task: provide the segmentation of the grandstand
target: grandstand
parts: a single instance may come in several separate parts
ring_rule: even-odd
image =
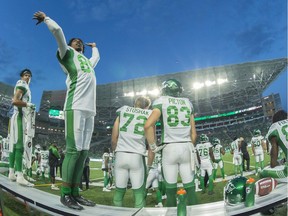
[[[263,97],[263,92],[277,77],[282,72],[287,69],[287,58],[280,59],[268,60],[200,69],[149,77],[135,79],[100,85],[97,86],[97,114],[95,118],[95,128],[92,139],[91,148],[91,152],[101,154],[104,145],[110,147],[111,128],[116,117],[116,110],[123,105],[128,105],[132,106],[135,99],[138,95],[146,94],[153,100],[158,96],[159,92],[158,88],[165,79],[174,78],[180,81],[185,89],[182,96],[190,99],[195,109],[196,125],[198,133],[206,133],[209,137],[218,136],[226,147],[232,140],[234,136],[243,136],[250,141],[251,132],[255,127],[260,128],[264,134],[271,123],[271,116],[277,111],[282,108],[279,94]],[[49,110],[63,110],[66,90],[51,91],[45,90],[42,96],[40,107],[36,120],[36,136],[35,141],[41,143],[57,139],[60,145],[64,145],[64,121],[60,118],[49,115]],[[8,116],[9,106],[9,100],[13,92],[13,87],[0,83],[1,116]],[[5,105],[2,106],[2,98],[6,98]],[[1,125],[1,134],[5,133],[4,132]]]

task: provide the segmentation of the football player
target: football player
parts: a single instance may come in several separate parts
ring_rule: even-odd
[[[240,143],[244,140],[243,137],[237,138],[236,136],[231,144],[231,154],[233,154],[233,159],[234,169],[235,177],[236,177],[238,173],[238,169],[240,171],[240,175],[243,176],[242,159],[241,148]]]
[[[188,205],[195,204],[196,200],[195,186],[193,181],[194,177],[195,168],[192,163],[194,160],[194,147],[197,136],[194,118],[194,109],[189,99],[180,97],[183,90],[183,88],[180,82],[174,79],[168,79],[162,83],[161,96],[153,102],[153,112],[145,124],[145,134],[149,145],[152,151],[155,152],[162,150],[162,162],[163,176],[165,180],[167,197],[166,204],[167,207],[175,207],[177,204],[176,198],[178,174],[178,171],[181,177],[183,185],[187,193],[187,201]],[[160,118],[162,135],[161,139],[162,146],[157,146],[155,138],[154,127],[158,119]]]
[[[63,205],[73,209],[80,210],[84,209],[82,205],[89,206],[96,206],[95,202],[87,199],[80,195],[79,191],[79,187],[83,172],[84,166],[84,162],[88,155],[92,135],[94,128],[94,118],[96,114],[96,77],[94,69],[96,66],[100,58],[99,52],[96,47],[96,43],[86,43],[86,45],[92,48],[92,56],[89,60],[84,54],[84,42],[79,38],[72,38],[67,44],[62,28],[53,20],[44,13],[40,11],[33,14],[33,19],[37,20],[37,24],[44,22],[55,38],[58,46],[57,54],[56,55],[62,69],[67,76],[66,78],[67,92],[64,105],[65,123],[66,154],[62,165],[63,169],[60,201]]]
[[[274,114],[272,120],[273,124],[270,127],[268,132],[266,136],[267,140],[271,143],[270,162],[270,166],[267,167],[263,169],[263,170],[260,174],[261,177],[271,177],[281,182],[287,182],[287,168],[288,136],[288,125],[287,114],[284,110],[280,110]],[[283,151],[284,155],[284,161],[283,159],[279,161],[278,158],[279,150],[281,149]]]
[[[109,179],[109,171],[110,173],[109,166],[109,159],[110,155],[109,152],[109,148],[105,147],[103,149],[102,161],[102,165],[101,168],[103,172],[104,178],[104,185],[103,190],[104,192],[108,192],[112,191],[108,188],[109,186],[108,187]]]
[[[148,175],[146,183],[146,190],[152,186],[152,189],[156,191],[156,198],[157,204],[154,206],[157,207],[163,207],[162,200],[162,195],[160,190],[159,189],[159,171],[158,166],[159,168],[159,163],[161,163],[161,155],[158,151],[155,155],[153,162],[151,167],[148,167]]]
[[[40,163],[41,177],[44,182],[45,180],[45,173],[47,173],[49,169],[49,150],[47,150],[47,146],[45,144],[40,151]]]
[[[255,129],[253,133],[253,136],[251,140],[252,150],[255,157],[255,167],[256,175],[258,175],[259,171],[261,171],[264,167],[264,148],[266,149],[265,139],[264,138],[261,134],[261,132],[259,129]],[[259,162],[260,164],[260,170],[258,169],[259,167]]]
[[[225,178],[224,168],[224,164],[222,159],[222,155],[226,154],[225,153],[225,151],[220,142],[220,139],[216,138],[215,137],[212,141],[213,148],[213,153],[215,160],[215,162],[213,164],[213,177],[214,181],[216,178],[217,170],[219,165],[221,171],[222,181],[226,181]]]
[[[112,132],[112,151],[115,152],[115,182],[116,188],[113,200],[115,206],[121,207],[123,204],[123,200],[126,190],[128,181],[130,178],[135,202],[134,205],[135,208],[140,208],[145,206],[145,202],[146,170],[145,157],[146,153],[146,149],[144,129],[144,125],[147,119],[151,114],[152,111],[147,109],[151,106],[151,100],[147,97],[141,96],[136,99],[133,107],[127,106],[123,106],[116,111],[118,117],[115,120]],[[154,154],[153,156],[151,150],[148,150],[148,167],[152,165]]]
[[[28,69],[23,69],[20,73],[21,79],[17,81],[16,85],[14,89],[14,94],[12,102],[14,106],[14,111],[12,116],[10,120],[10,140],[9,146],[10,150],[9,159],[9,174],[8,178],[12,181],[16,181],[19,184],[26,186],[35,186],[26,180],[23,175],[23,165],[24,139],[24,133],[26,129],[27,125],[27,121],[26,120],[28,112],[32,109],[36,110],[35,109],[35,105],[31,103],[31,94],[29,85],[32,77],[32,72]]]
[[[197,153],[199,156],[200,171],[201,173],[200,180],[200,184],[202,189],[202,193],[204,193],[206,192],[204,184],[204,179],[206,172],[207,172],[209,180],[209,184],[208,195],[210,195],[214,194],[213,189],[213,177],[212,173],[213,167],[212,163],[215,162],[214,156],[213,154],[212,145],[209,141],[209,139],[207,135],[205,134],[201,134],[200,137],[200,143],[196,145]]]

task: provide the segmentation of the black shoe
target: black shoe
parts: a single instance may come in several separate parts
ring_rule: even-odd
[[[63,205],[68,207],[69,208],[79,210],[83,210],[84,208],[77,203],[72,197],[71,195],[63,195],[65,196],[61,196],[60,200]]]
[[[96,203],[90,200],[86,199],[82,196],[78,195],[79,196],[72,196],[74,200],[78,203],[82,205],[89,206],[95,206],[96,204]]]

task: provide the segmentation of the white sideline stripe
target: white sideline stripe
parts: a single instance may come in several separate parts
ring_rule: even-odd
[[[32,188],[21,186],[14,182],[11,182],[6,176],[0,175],[0,189],[7,190],[13,192],[15,196],[19,197],[19,199],[27,199],[27,204],[40,210],[55,215],[79,215],[83,216],[90,215],[95,215],[96,211],[98,215],[106,215],[129,216],[133,215],[138,216],[156,215],[167,216],[177,215],[177,207],[149,208],[140,208],[142,209],[132,208],[116,207],[112,206],[98,205],[94,207],[84,207],[85,209],[81,211],[72,210],[64,206],[60,203],[59,196],[48,193]],[[196,211],[198,216],[202,216],[211,215],[216,216],[244,214],[253,211],[260,211],[261,208],[287,199],[287,193],[283,193],[283,189],[287,191],[287,184],[279,184],[269,195],[261,197],[257,196],[255,198],[255,206],[247,208],[244,207],[244,202],[236,206],[226,206],[223,201],[191,206],[187,206],[187,215],[193,215]]]
[[[224,161],[223,159],[223,162],[231,164],[233,164],[233,162],[228,161]],[[254,167],[255,169],[255,166],[251,166],[250,164],[250,167]]]

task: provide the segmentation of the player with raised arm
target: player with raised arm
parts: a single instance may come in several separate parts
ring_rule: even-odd
[[[215,162],[213,164],[213,178],[215,181],[218,167],[219,166],[221,171],[222,181],[226,181],[225,179],[224,164],[222,159],[222,155],[225,155],[225,151],[221,144],[220,139],[216,138],[215,137],[212,141],[212,146],[213,144],[212,150],[213,148],[213,153],[215,160]]]
[[[167,198],[166,203],[166,207],[175,207],[177,204],[176,198],[178,174],[179,171],[183,185],[187,193],[187,201],[188,205],[195,204],[196,200],[195,186],[193,180],[194,179],[195,163],[194,156],[195,158],[194,147],[197,137],[194,116],[194,109],[189,99],[180,97],[183,90],[183,88],[180,82],[174,79],[168,79],[162,83],[161,96],[153,102],[153,111],[151,115],[148,119],[145,125],[145,134],[149,145],[152,151],[156,152],[162,149],[162,162],[163,176],[165,180]],[[158,119],[160,118],[162,135],[161,140],[162,146],[156,146],[154,127]]]
[[[259,129],[255,129],[253,133],[253,136],[251,140],[252,149],[255,159],[255,169],[256,175],[264,169],[264,147],[266,150],[266,145],[264,137],[261,135],[261,131]],[[259,162],[260,164],[260,171],[259,168]]]
[[[35,186],[26,180],[23,175],[23,156],[25,145],[24,146],[25,138],[25,131],[27,127],[27,116],[31,109],[35,109],[35,105],[31,103],[31,94],[29,85],[32,77],[32,73],[29,69],[25,69],[20,72],[21,79],[17,81],[16,85],[14,89],[14,94],[12,102],[14,106],[14,111],[12,116],[10,120],[10,133],[9,146],[10,150],[9,157],[9,179],[18,183],[25,186]]]
[[[39,20],[36,24],[44,22],[55,38],[58,46],[57,57],[61,67],[67,76],[66,80],[67,92],[64,106],[65,122],[66,155],[62,165],[63,169],[62,178],[61,196],[60,200],[62,204],[70,208],[78,210],[82,210],[84,208],[80,205],[93,206],[97,205],[94,202],[83,197],[79,193],[79,187],[84,167],[84,162],[88,154],[92,135],[94,128],[94,117],[96,114],[96,78],[94,69],[100,58],[98,50],[95,43],[85,43],[92,48],[92,56],[89,60],[84,54],[84,44],[82,40],[78,38],[73,38],[67,43],[61,27],[53,20],[44,13],[39,11],[34,14],[33,19]]]
[[[281,110],[276,112],[273,116],[272,121],[272,125],[271,125],[267,134],[266,137],[271,144],[270,161],[270,166],[266,167],[260,172],[260,176],[264,178],[265,177],[271,177],[276,179],[277,181],[282,182],[287,182],[287,173],[288,167],[287,163],[288,141],[288,124],[287,113],[283,110]],[[284,155],[284,159],[280,160],[281,161],[277,160],[280,149],[283,151]]]
[[[136,99],[133,107],[127,106],[123,106],[116,111],[118,116],[115,121],[112,132],[112,151],[115,152],[115,182],[116,188],[113,200],[115,206],[123,207],[123,199],[126,192],[127,183],[130,178],[135,202],[134,207],[136,208],[140,208],[145,206],[146,165],[145,162],[146,149],[144,129],[144,125],[147,119],[150,115],[152,111],[147,109],[151,106],[151,100],[147,97],[141,96]],[[154,154],[148,149],[148,166],[152,165]]]
[[[213,168],[213,162],[215,162],[214,156],[213,154],[212,145],[209,141],[209,139],[207,135],[205,134],[201,134],[200,137],[200,143],[196,145],[197,153],[199,156],[200,171],[201,173],[200,180],[200,184],[202,189],[202,193],[205,193],[204,179],[205,177],[206,172],[207,172],[209,180],[209,184],[208,195],[210,195],[214,194],[213,189],[213,172],[212,174]]]

